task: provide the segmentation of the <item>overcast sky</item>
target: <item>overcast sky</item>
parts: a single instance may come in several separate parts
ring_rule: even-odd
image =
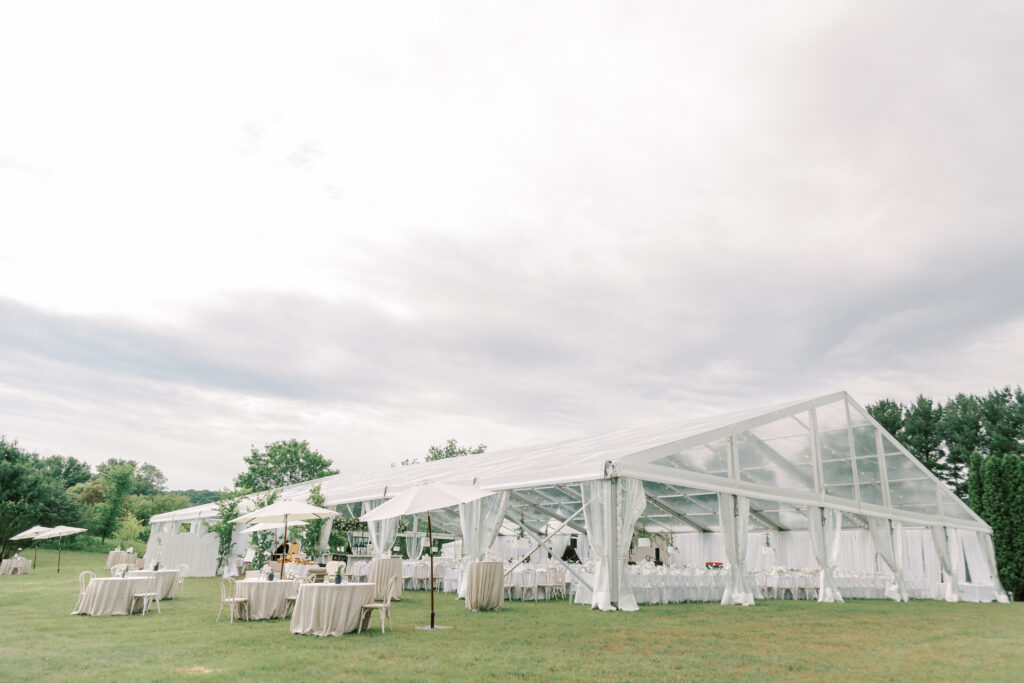
[[[977,392],[1024,381],[1024,87],[1024,9],[1019,2],[916,2],[372,3],[280,4],[3,2],[0,11],[0,433],[30,450],[98,463],[112,456],[151,462],[167,474],[170,488],[229,486],[251,446],[288,438],[306,439],[344,472],[373,472],[451,438],[499,449],[764,405],[847,389],[861,402]]]

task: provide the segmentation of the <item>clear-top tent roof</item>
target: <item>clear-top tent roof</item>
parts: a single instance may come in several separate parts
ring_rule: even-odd
[[[581,508],[579,482],[615,476],[642,479],[648,503],[640,524],[649,532],[719,531],[717,492],[745,495],[751,499],[751,529],[806,530],[808,504],[836,508],[847,513],[844,525],[865,525],[864,516],[887,517],[920,526],[940,525],[985,531],[990,528],[868,415],[845,391],[809,400],[662,426],[637,428],[599,436],[398,467],[372,475],[338,475],[282,488],[281,498],[304,500],[313,486],[319,484],[328,507],[338,505],[343,514],[359,515],[362,502],[389,497],[423,480],[446,481],[511,492],[508,517],[536,529],[573,515]],[[184,521],[217,517],[215,504],[155,515],[151,522]],[[458,534],[458,513],[455,509],[431,514],[436,525]],[[582,515],[568,526],[582,532]]]

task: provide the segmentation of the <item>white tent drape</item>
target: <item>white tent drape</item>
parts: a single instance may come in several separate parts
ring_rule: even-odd
[[[718,499],[722,532],[724,539],[726,557],[730,564],[728,577],[721,604],[754,605],[754,599],[746,569],[746,557],[749,510],[749,498],[719,492]]]
[[[426,545],[426,533],[419,533],[414,535],[406,536],[406,549],[409,560],[418,561]]]
[[[931,531],[933,540],[945,577],[945,594],[944,599],[948,602],[958,602],[960,598],[960,578],[958,570],[959,563],[954,561],[954,553],[962,554],[955,534],[948,535],[946,527],[932,526]]]
[[[1009,603],[1008,597],[1003,587],[999,578],[996,564],[996,560],[991,535],[983,532],[976,532],[980,549],[991,574],[992,588],[997,601],[1001,603]]]
[[[378,558],[389,556],[396,541],[399,517],[367,522],[369,534],[374,556]],[[364,514],[384,503],[385,499],[364,502],[362,512]]]
[[[510,491],[501,491],[494,494],[466,503],[459,505],[460,524],[463,540],[462,552],[471,562],[484,560],[487,552],[495,542],[504,520],[510,495]],[[465,597],[465,589],[469,571],[463,571],[458,591],[459,598]]]
[[[843,603],[844,601],[836,584],[834,574],[839,558],[842,512],[832,509],[825,509],[815,506],[808,506],[808,521],[812,551],[820,569],[820,589],[817,601],[829,603],[835,602]]]
[[[632,540],[634,526],[646,508],[646,500],[642,482],[635,479],[622,477],[615,480],[603,479],[581,483],[585,526],[591,549],[591,558],[597,560],[597,572],[591,607],[606,611],[618,609],[624,611],[637,611],[638,607],[625,571],[629,547]],[[613,594],[611,571],[617,572],[617,595]],[[617,540],[616,547],[611,547],[610,538],[614,530]],[[612,516],[613,498],[617,514]]]
[[[878,553],[893,574],[893,582],[886,586],[885,596],[895,601],[907,602],[909,598],[905,583],[903,569],[902,524],[891,520],[868,517],[869,528]]]

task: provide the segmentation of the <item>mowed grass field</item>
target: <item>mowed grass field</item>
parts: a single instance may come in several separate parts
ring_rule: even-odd
[[[86,568],[106,576],[104,554],[65,552],[59,576],[56,572],[56,552],[39,552],[39,566],[28,576],[0,577],[0,680],[251,680],[270,681],[363,679],[370,680],[603,680],[828,679],[853,680],[1024,680],[1024,608],[1019,604],[950,604],[928,601],[895,604],[887,601],[851,601],[843,605],[767,600],[751,608],[696,604],[643,607],[636,613],[603,613],[565,602],[507,603],[501,612],[471,613],[451,594],[436,595],[437,623],[456,627],[448,631],[425,632],[414,629],[429,620],[429,594],[409,591],[392,607],[394,632],[382,635],[375,615],[371,632],[326,638],[291,635],[288,620],[229,623],[226,615],[216,624],[220,593],[216,579],[186,579],[183,598],[162,602],[162,614],[104,617],[70,616],[78,595],[78,572]]]

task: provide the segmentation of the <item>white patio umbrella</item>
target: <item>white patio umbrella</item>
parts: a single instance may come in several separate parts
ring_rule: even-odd
[[[338,512],[311,505],[305,502],[290,500],[283,500],[253,511],[232,520],[233,523],[251,523],[284,524],[284,543],[289,542],[287,537],[289,522],[316,519],[324,519],[336,516]]]
[[[52,530],[50,527],[36,525],[10,538],[10,540],[26,540],[30,539],[34,541],[34,552],[33,567],[37,566],[38,538],[42,533]]]
[[[424,481],[404,491],[359,518],[363,521],[374,521],[424,512],[427,513],[429,543],[432,552],[432,531],[430,511],[469,502],[491,495],[493,491],[477,488],[439,482]],[[451,627],[435,627],[433,554],[430,552],[430,576],[431,604],[430,623],[429,627],[417,627],[426,630]]]
[[[284,523],[259,523],[248,527],[240,533],[249,534],[258,532],[274,530],[275,531],[281,529],[285,526]],[[293,528],[303,526],[307,523],[303,521],[295,521],[289,523],[289,526]]]
[[[60,525],[40,534],[36,536],[36,540],[55,538],[59,538],[58,547],[58,560],[57,571],[59,574],[62,549],[62,537],[85,532],[88,529]]]

